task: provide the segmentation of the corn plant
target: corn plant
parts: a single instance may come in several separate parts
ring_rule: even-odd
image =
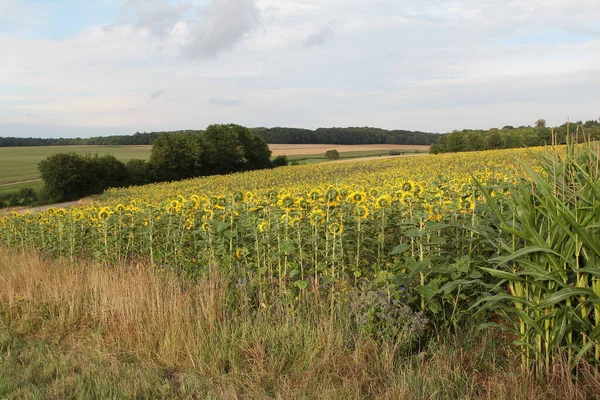
[[[597,364],[600,358],[600,161],[597,144],[586,143],[581,145],[569,144],[564,152],[549,147],[538,159],[541,170],[536,170],[522,162],[529,179],[523,180],[504,200],[491,195],[489,188],[479,185],[486,198],[500,234],[490,239],[498,249],[499,256],[491,260],[493,268],[481,267],[484,271],[501,280],[498,287],[504,289],[477,302],[474,306],[484,305],[483,309],[495,308],[516,324],[510,327],[500,326],[513,332],[516,338],[515,343],[522,352],[522,369],[532,369],[541,373],[550,369],[558,357],[566,353],[573,367],[583,358]]]

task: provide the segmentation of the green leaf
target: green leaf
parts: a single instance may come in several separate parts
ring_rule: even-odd
[[[402,243],[392,249],[392,251],[388,254],[393,255],[397,255],[402,253],[410,249],[410,247],[408,244]]]
[[[591,289],[585,288],[567,288],[559,291],[547,297],[542,301],[537,304],[537,308],[546,308],[561,302],[571,297],[578,296],[586,296],[597,297],[595,293]]]
[[[428,299],[432,299],[436,294],[438,290],[437,283],[435,284],[431,284],[427,285],[419,285],[417,288],[418,293],[422,296]]]
[[[308,282],[301,280],[297,281],[296,280],[295,284],[300,290],[304,290],[308,286]]]
[[[499,257],[489,260],[493,262],[497,262],[500,265],[502,265],[519,258],[532,253],[547,253],[555,255],[562,258],[562,256],[554,251],[550,249],[542,247],[536,246],[530,246],[521,249],[507,256],[503,257]]]

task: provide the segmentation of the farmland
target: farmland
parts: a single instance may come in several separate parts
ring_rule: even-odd
[[[4,250],[0,269],[0,306],[6,311],[0,322],[5,348],[39,358],[57,353],[56,341],[71,350],[50,375],[57,376],[78,365],[77,348],[102,349],[85,355],[98,371],[115,353],[121,356],[110,365],[128,376],[111,387],[107,381],[94,381],[108,394],[186,397],[196,392],[215,397],[262,397],[501,398],[590,398],[599,385],[600,274],[597,269],[600,237],[598,205],[598,151],[594,146],[497,151],[288,167],[110,190],[92,205],[0,218],[0,240],[6,247],[28,252],[25,258]],[[20,341],[22,336],[47,339],[40,354],[34,354]],[[145,366],[144,376],[139,376],[124,360]],[[59,386],[47,384],[54,396],[65,396]],[[572,367],[587,378],[582,381],[571,379]],[[506,337],[490,326],[511,332]],[[12,365],[8,356],[0,364]],[[485,331],[475,334],[478,323]]]
[[[118,159],[125,162],[131,159],[142,159],[146,160],[150,159],[151,146],[51,146],[43,147],[10,147],[0,148],[0,184],[25,181],[39,178],[38,163],[52,154],[73,152],[83,154],[113,155]],[[282,155],[293,156],[289,159],[298,159],[323,162],[325,150],[336,149],[340,152],[341,158],[357,158],[388,154],[392,150],[397,150],[403,152],[427,152],[429,146],[379,145],[269,145],[273,152],[273,156]]]
[[[37,147],[33,146],[31,147],[10,147],[0,148],[0,184],[6,183],[17,182],[39,178],[38,163],[52,154],[72,152],[82,154],[114,155],[118,159],[122,161],[127,161],[134,158],[145,159],[149,159],[151,146],[59,146]]]

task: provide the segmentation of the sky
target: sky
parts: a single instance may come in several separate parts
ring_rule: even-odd
[[[181,129],[203,129],[211,123],[235,123],[247,126],[283,126],[303,128],[361,126],[441,132],[467,128],[487,129],[507,125],[532,125],[538,118],[546,119],[549,125],[600,118],[600,4],[598,0],[402,0],[0,0],[0,136],[81,137]]]

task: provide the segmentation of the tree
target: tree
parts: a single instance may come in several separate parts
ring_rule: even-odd
[[[465,149],[464,136],[462,132],[458,131],[454,131],[446,136],[446,150],[449,152],[457,152],[464,151]]]
[[[244,150],[244,155],[245,161],[244,170],[255,170],[259,169],[272,168],[271,155],[272,153],[265,141],[259,136],[251,134],[248,129],[244,128],[237,131]]]
[[[48,201],[68,201],[78,199],[87,195],[101,193],[110,187],[119,187],[127,183],[127,171],[125,165],[113,156],[109,155],[103,157],[87,155],[83,156],[75,153],[59,153],[51,156],[39,163],[38,167],[45,184],[45,196]]]
[[[272,165],[275,167],[287,166],[289,163],[288,157],[285,155],[279,155],[272,161]]]
[[[128,178],[127,184],[128,186],[141,185],[149,184],[155,180],[149,163],[144,160],[140,159],[133,159],[127,162],[126,166]]]
[[[546,126],[546,120],[544,119],[538,119],[535,124],[536,127],[539,128],[545,128]]]
[[[153,146],[150,159],[150,166],[158,181],[166,181],[177,180],[199,176],[204,174],[203,166],[203,149],[202,138],[199,134],[177,133],[160,135]]]
[[[77,199],[86,195],[88,190],[87,178],[85,177],[86,171],[86,159],[81,155],[73,153],[59,153],[48,157],[46,160],[42,160],[38,166],[41,177],[44,181],[47,195],[52,201],[69,200]]]
[[[244,147],[240,139],[240,134],[246,135],[247,129],[238,125],[230,124],[228,125],[218,124],[208,126],[202,137],[205,150],[205,170],[207,175],[222,174],[244,170],[245,160],[246,162]]]
[[[332,150],[330,150],[326,151],[325,156],[326,158],[330,160],[334,160],[339,159],[340,156],[338,151],[334,149]]]
[[[485,147],[487,149],[500,149],[504,147],[504,141],[502,137],[498,131],[497,130],[494,132],[490,133],[486,140]]]

